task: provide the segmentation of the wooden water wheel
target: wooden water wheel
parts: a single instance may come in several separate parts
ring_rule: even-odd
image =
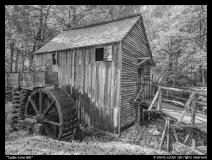
[[[62,140],[70,140],[72,137],[76,127],[77,127],[77,111],[73,100],[66,91],[63,90],[59,88],[48,89],[46,88],[39,88],[41,89],[37,89],[30,94],[27,101],[25,111],[25,117],[27,118],[31,118],[36,120],[36,122],[42,124],[42,135],[45,135],[55,139]]]

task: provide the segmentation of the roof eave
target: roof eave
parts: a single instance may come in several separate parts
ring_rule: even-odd
[[[76,47],[63,49],[53,50],[52,51],[50,50],[51,51],[39,52],[35,51],[33,54],[33,55],[36,54],[43,54],[53,52],[55,52],[67,50],[75,49],[87,47],[93,47],[103,45],[107,45],[115,43],[118,43],[122,41],[120,40],[116,40],[118,41],[113,41],[105,43],[103,43],[92,45],[88,45]]]

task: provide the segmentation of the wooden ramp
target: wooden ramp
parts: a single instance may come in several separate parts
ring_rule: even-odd
[[[162,109],[161,111],[167,115],[177,120],[179,119],[182,114],[184,110],[184,108],[179,107],[166,103],[162,102]],[[203,115],[203,114],[196,113],[195,122],[195,126],[198,128],[202,131],[206,133],[207,133],[207,115]],[[191,111],[186,111],[185,115],[182,121],[184,123],[189,125],[191,122]],[[149,106],[152,103],[153,99],[145,99],[144,102],[145,103]],[[154,106],[154,108],[157,108],[158,101],[155,101]]]

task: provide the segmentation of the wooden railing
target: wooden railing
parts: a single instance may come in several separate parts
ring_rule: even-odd
[[[182,114],[178,120],[179,123],[182,122],[183,118],[185,115],[186,112],[190,107],[191,111],[191,124],[195,126],[195,116],[197,108],[196,105],[196,100],[198,95],[204,96],[208,97],[206,96],[208,95],[203,92],[196,90],[180,88],[181,87],[175,88],[171,87],[161,86],[153,84],[139,84],[137,85],[141,88],[140,89],[135,99],[134,98],[134,102],[137,101],[137,100],[142,93],[142,100],[149,99],[147,98],[153,97],[153,99],[148,109],[148,111],[151,111],[152,110],[154,105],[158,98],[157,110],[159,111],[162,110],[162,101],[169,102],[182,106],[180,107],[184,107],[184,110]],[[188,98],[181,97],[173,95],[172,92],[179,93],[184,93],[184,95],[187,94]],[[180,95],[182,94],[177,94]]]

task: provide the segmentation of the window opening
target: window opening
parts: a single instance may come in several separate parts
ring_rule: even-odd
[[[56,54],[52,54],[52,64],[55,65],[57,64],[57,61]]]
[[[104,59],[104,48],[96,48],[95,57],[95,61],[103,61]]]

